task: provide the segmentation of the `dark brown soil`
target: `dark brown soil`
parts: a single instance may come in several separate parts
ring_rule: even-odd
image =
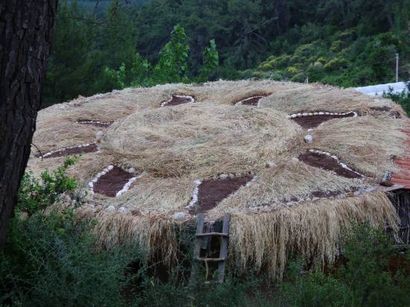
[[[258,103],[261,98],[265,97],[265,95],[259,95],[255,96],[243,99],[235,103],[236,104],[240,102],[242,105],[257,106]]]
[[[251,176],[245,176],[241,177],[221,179],[212,179],[203,181],[199,186],[198,205],[197,212],[205,212],[213,208],[221,201],[236,191],[242,186],[246,185],[253,177]]]
[[[94,152],[96,152],[98,149],[96,144],[88,144],[90,145],[79,147],[67,148],[56,151],[49,155],[45,155],[44,157],[45,159],[65,156],[79,154]]]
[[[338,196],[343,194],[350,193],[352,194],[358,190],[358,188],[354,187],[352,187],[352,188],[339,191],[322,191],[318,190],[311,192],[308,198],[310,199],[314,197],[319,198],[329,198]],[[294,196],[292,196],[289,200],[285,200],[284,198],[283,202],[297,202],[301,200]]]
[[[133,176],[133,175],[118,167],[114,166],[112,170],[107,173],[99,178],[98,180],[94,185],[93,189],[95,193],[102,194],[109,197],[115,197],[116,195]]]
[[[393,118],[399,119],[401,118],[401,114],[397,111],[391,111],[390,113],[389,111],[389,116]]]
[[[191,102],[191,99],[189,98],[193,98],[194,100],[194,97],[185,95],[189,97],[182,97],[179,95],[172,95],[172,100],[163,105],[164,106],[174,106],[182,104],[185,104]]]
[[[81,119],[77,121],[77,123],[85,125],[91,125],[93,126],[106,128],[112,125],[113,121],[103,121],[97,120],[85,119]]]
[[[387,106],[382,106],[384,107],[370,107],[370,109],[375,111],[382,112],[389,112],[389,116],[393,118],[401,118],[401,114],[397,111],[391,111],[392,108]]]
[[[391,110],[391,107],[385,106],[381,107],[370,107],[371,110],[379,111],[383,112],[387,112]]]
[[[306,129],[314,128],[318,126],[322,123],[329,120],[337,118],[341,118],[352,117],[355,115],[353,113],[349,113],[345,115],[321,115],[303,116],[295,118],[291,118],[301,126]],[[313,113],[311,112],[306,112],[307,113]],[[304,112],[300,112],[300,113],[304,113]]]
[[[358,188],[354,187],[349,190],[337,191],[313,191],[311,194],[312,197],[323,198],[327,198],[339,196],[339,195],[347,193],[352,193],[352,194],[358,190]]]
[[[341,176],[348,178],[362,178],[359,174],[344,168],[334,159],[325,154],[313,153],[308,151],[308,152],[299,155],[298,159],[311,166],[316,167],[327,170],[332,171]]]

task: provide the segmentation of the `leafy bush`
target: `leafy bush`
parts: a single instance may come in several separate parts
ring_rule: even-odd
[[[42,210],[55,203],[62,194],[72,192],[76,189],[77,185],[76,181],[68,176],[66,174],[67,169],[74,164],[76,160],[72,158],[69,158],[64,161],[64,164],[52,172],[46,171],[42,172],[39,179],[35,178],[31,172],[26,173],[23,177],[20,187],[18,197],[17,210],[31,215],[40,210]]]
[[[92,221],[77,221],[71,208],[56,212],[52,206],[65,193],[72,192],[76,187],[76,181],[65,174],[67,168],[76,161],[72,159],[67,159],[62,166],[52,173],[46,171],[42,173],[40,179],[36,179],[29,172],[23,179],[18,197],[18,205],[16,215],[12,220],[5,248],[0,251],[0,305],[45,306],[120,306],[124,300],[121,290],[126,281],[124,270],[130,261],[142,255],[138,249],[133,246],[119,247],[111,250],[103,251],[97,250],[94,238],[92,234]],[[43,211],[47,206],[51,209],[47,215]],[[23,217],[23,213],[28,213],[28,217]]]
[[[203,64],[201,68],[200,75],[200,79],[204,81],[212,80],[216,79],[217,67],[218,69],[219,63],[219,53],[218,53],[216,44],[214,39],[213,39],[209,42],[209,46],[204,49],[203,54]]]
[[[396,102],[400,104],[407,113],[409,116],[410,114],[410,82],[409,82],[405,85],[407,86],[407,90],[408,91],[404,90],[400,93],[393,93],[393,89],[389,89],[389,91],[383,95],[384,97],[389,98]]]
[[[389,260],[396,255],[391,241],[385,234],[366,225],[357,225],[352,232],[347,234],[342,256],[346,259],[346,264],[336,269],[334,274],[326,274],[320,271],[302,275],[303,269],[302,261],[291,263],[288,275],[289,280],[281,284],[281,296],[284,302],[293,306],[406,306],[410,304],[410,277],[399,271],[395,272],[389,271]]]
[[[121,294],[121,286],[127,282],[123,274],[124,269],[131,260],[138,257],[138,250],[131,247],[124,247],[106,251],[99,251],[95,249],[95,241],[91,234],[91,223],[77,223],[72,212],[68,210],[62,213],[55,213],[45,216],[38,212],[26,220],[16,219],[12,222],[12,227],[6,247],[0,255],[0,304],[30,306],[120,306],[124,300]]]
[[[164,46],[160,52],[160,56],[158,64],[154,69],[154,78],[158,83],[179,82],[186,82],[188,79],[188,62],[189,48],[187,36],[183,27],[179,25],[176,25],[171,33],[171,40]]]
[[[255,276],[251,273],[245,276],[237,276],[228,273],[224,284],[206,283],[201,273],[194,283],[188,283],[192,256],[189,252],[192,248],[192,232],[182,230],[179,236],[184,256],[177,267],[170,271],[160,263],[147,263],[144,251],[137,246],[130,245],[118,246],[108,250],[96,248],[96,240],[93,234],[94,221],[77,221],[72,208],[61,211],[48,210],[46,215],[42,209],[52,206],[64,193],[71,192],[75,187],[75,182],[64,173],[74,161],[68,160],[54,172],[43,174],[39,180],[30,177],[23,182],[19,197],[19,211],[31,213],[25,219],[19,213],[13,218],[5,248],[0,251],[0,305],[45,306],[273,306],[408,306],[410,302],[410,252],[406,255],[400,254],[394,249],[390,240],[385,234],[366,225],[359,225],[346,235],[342,253],[345,260],[341,266],[333,268],[327,273],[320,271],[306,272],[301,261],[291,262],[284,282],[275,285],[264,276]],[[390,263],[396,257],[406,266],[392,270]],[[167,274],[167,278],[161,277],[161,271]]]
[[[313,82],[322,82],[345,87],[360,86],[368,84],[374,84],[392,81],[394,70],[394,57],[396,52],[401,53],[401,63],[408,63],[409,45],[409,36],[407,31],[387,32],[369,36],[357,36],[357,28],[341,30],[324,25],[320,27],[311,25],[305,25],[291,30],[282,37],[275,38],[271,48],[273,54],[260,64],[256,69],[255,76],[265,76],[269,73],[280,74],[286,79],[297,81],[302,79],[294,75],[303,72]],[[401,71],[401,76],[406,79],[409,75],[406,66],[402,64]],[[324,72],[311,68],[318,62],[324,65]],[[298,72],[293,71],[296,67]]]
[[[131,63],[128,67],[123,62],[117,70],[106,67],[103,69],[104,78],[109,86],[116,89],[122,89],[126,87],[133,86],[148,86],[152,84],[152,77],[151,66],[149,62],[140,55],[141,54],[136,53]]]

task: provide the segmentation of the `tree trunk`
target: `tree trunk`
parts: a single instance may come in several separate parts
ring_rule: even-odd
[[[30,154],[30,146],[35,127],[36,117],[41,104],[41,84],[45,74],[46,64],[51,42],[51,34],[53,29],[56,12],[57,0],[1,0],[0,5],[0,248],[5,242],[8,222],[16,205],[18,188]]]

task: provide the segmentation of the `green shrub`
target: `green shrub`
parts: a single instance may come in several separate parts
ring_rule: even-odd
[[[295,262],[290,265],[290,268],[288,274],[289,281],[282,283],[280,290],[280,294],[283,301],[291,306],[347,306],[352,301],[353,293],[343,282],[332,276],[327,275],[320,271],[302,275],[303,267],[301,262]]]
[[[126,87],[133,86],[148,86],[152,84],[152,77],[151,66],[149,62],[145,59],[137,52],[128,68],[123,62],[118,69],[112,69],[106,66],[103,71],[103,78],[108,86],[112,88],[118,89],[122,89]]]
[[[19,211],[31,213],[24,219],[19,213],[12,219],[9,236],[4,249],[0,251],[0,305],[45,306],[277,306],[408,306],[410,302],[410,278],[406,272],[389,270],[390,258],[399,256],[410,262],[410,252],[405,258],[394,249],[390,240],[385,234],[366,225],[357,225],[351,233],[346,234],[342,252],[347,261],[341,267],[332,269],[330,274],[319,271],[307,272],[303,265],[307,260],[291,262],[284,281],[276,286],[265,275],[256,276],[251,273],[239,277],[229,270],[224,284],[206,283],[202,272],[194,283],[189,283],[189,271],[191,267],[192,233],[188,230],[180,232],[181,258],[176,268],[170,270],[156,262],[147,263],[144,250],[134,245],[118,246],[108,250],[96,248],[96,239],[93,234],[94,221],[77,221],[73,209],[54,211],[52,206],[63,194],[75,189],[75,182],[66,175],[65,171],[74,161],[68,160],[53,173],[42,174],[39,180],[33,178],[23,183],[19,196]],[[43,213],[46,206],[48,214]],[[167,278],[161,277],[164,272]]]
[[[202,81],[215,80],[216,78],[216,74],[219,64],[219,55],[216,44],[214,39],[213,39],[209,41],[209,46],[204,49],[203,54],[203,64],[201,68],[200,74],[200,78]]]
[[[324,66],[324,68],[329,71],[337,70],[347,68],[349,64],[347,60],[343,58],[337,57],[327,62]]]
[[[172,31],[170,41],[161,49],[158,63],[154,69],[154,80],[158,83],[171,83],[184,82],[188,81],[188,59],[189,51],[188,38],[183,27],[177,24]]]
[[[28,306],[118,306],[122,304],[123,300],[121,289],[126,282],[124,275],[124,269],[130,261],[138,257],[138,251],[132,247],[115,249],[107,251],[98,251],[95,247],[95,241],[91,234],[91,223],[76,223],[72,211],[67,211],[44,216],[39,211],[26,220],[16,219],[12,222],[12,227],[6,247],[0,255],[0,305],[4,304]]]
[[[389,91],[388,92],[383,94],[384,97],[392,99],[395,102],[400,104],[407,113],[409,116],[410,114],[410,82],[408,82],[407,85],[407,91],[404,90],[400,93],[393,93],[393,89],[389,89]]]
[[[77,161],[71,157],[65,160],[64,164],[52,172],[46,171],[42,172],[39,179],[35,178],[31,172],[26,173],[23,177],[19,190],[17,206],[17,210],[31,215],[40,210],[42,210],[55,203],[62,194],[72,192],[76,189],[77,185],[76,181],[68,176],[66,174],[67,169]]]
[[[305,81],[307,77],[305,73],[301,72],[296,74],[290,79],[290,80],[294,82],[303,82]]]
[[[408,306],[410,302],[410,277],[401,272],[390,272],[388,264],[391,257],[397,255],[391,241],[382,231],[373,229],[367,225],[356,225],[352,231],[346,235],[346,242],[343,249],[343,257],[348,260],[345,265],[336,270],[335,274],[325,274],[319,271],[302,275],[303,267],[300,262],[291,263],[288,275],[289,280],[283,283],[281,287],[281,296],[284,303],[294,306]]]
[[[126,283],[124,272],[127,265],[133,260],[142,256],[141,252],[134,246],[119,247],[111,250],[103,251],[96,249],[95,239],[92,234],[93,221],[80,221],[75,218],[73,209],[66,209],[62,211],[53,210],[52,205],[65,193],[72,192],[76,187],[76,181],[66,175],[66,169],[74,163],[75,159],[67,159],[61,167],[50,173],[46,171],[42,173],[40,179],[36,179],[29,173],[23,179],[18,197],[18,212],[12,220],[5,248],[0,251],[0,305],[43,306],[120,306],[124,300],[121,290]],[[23,218],[22,212],[28,212],[28,216]],[[48,207],[47,214],[42,210]]]

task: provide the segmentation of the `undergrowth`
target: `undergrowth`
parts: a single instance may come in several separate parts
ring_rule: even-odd
[[[407,90],[408,91],[404,90],[399,93],[394,93],[392,88],[386,93],[384,93],[384,97],[392,99],[395,102],[401,105],[408,115],[410,115],[410,82],[406,82]]]
[[[410,254],[397,251],[385,234],[366,225],[359,225],[350,233],[346,234],[343,255],[338,266],[324,270],[308,270],[301,259],[290,262],[283,282],[275,283],[262,274],[257,276],[251,273],[246,276],[236,276],[229,271],[223,284],[205,283],[203,274],[199,274],[198,279],[190,282],[192,236],[181,231],[180,238],[186,249],[178,266],[171,271],[160,263],[147,263],[145,251],[137,246],[124,245],[107,250],[97,249],[92,231],[94,221],[77,221],[73,209],[51,210],[62,196],[76,187],[76,182],[64,173],[73,161],[68,161],[55,172],[42,175],[39,182],[30,175],[23,180],[19,198],[18,209],[12,223],[6,246],[0,253],[0,305],[7,306],[408,306],[410,302]]]
[[[394,249],[391,241],[382,231],[373,229],[366,225],[357,225],[352,232],[347,234],[340,266],[332,269],[332,273],[324,273],[321,269],[311,273],[303,274],[303,266],[301,260],[291,263],[287,276],[287,280],[280,285],[281,298],[283,305],[298,306],[408,306],[410,302],[410,253],[404,254]],[[394,267],[397,261],[401,262],[402,266]]]
[[[66,193],[73,193],[77,187],[77,182],[72,178],[66,175],[66,170],[76,162],[76,158],[67,158],[62,165],[52,172],[46,170],[41,173],[40,178],[37,178],[33,176],[32,172],[28,172],[23,176],[18,195],[17,213],[23,212],[29,215],[31,215],[40,210],[45,209],[56,202],[60,197]]]

